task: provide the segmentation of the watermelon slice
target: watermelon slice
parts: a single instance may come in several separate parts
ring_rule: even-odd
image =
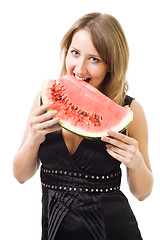
[[[122,131],[129,125],[133,118],[133,114],[129,107],[129,106],[122,107],[103,94],[97,89],[85,81],[79,80],[75,77],[66,75],[57,80],[45,80],[43,83],[41,92],[42,96],[42,100],[43,104],[50,102],[53,102],[52,107],[48,110],[54,109],[58,111],[57,115],[60,119],[59,124],[66,129],[74,133],[84,137],[91,138],[99,138],[103,136],[108,136],[107,131],[112,130],[118,132]]]

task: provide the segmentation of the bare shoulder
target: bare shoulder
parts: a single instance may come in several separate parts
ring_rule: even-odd
[[[142,106],[138,101],[134,100],[133,100],[130,106],[130,107],[134,114],[138,114],[136,113],[140,114],[139,113],[143,115],[144,115],[144,111]]]
[[[146,117],[143,108],[139,102],[135,100],[133,100],[130,107],[133,112],[133,120],[131,124],[129,125],[128,132],[130,137],[135,137],[133,138],[140,136],[146,135],[144,136],[148,138],[148,129]]]

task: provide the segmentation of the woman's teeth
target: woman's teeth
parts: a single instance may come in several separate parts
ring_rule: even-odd
[[[90,78],[88,78],[80,77],[75,74],[73,75],[79,80],[89,82],[90,80]]]

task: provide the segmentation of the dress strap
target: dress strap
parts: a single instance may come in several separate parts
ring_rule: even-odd
[[[127,105],[129,105],[130,106],[133,100],[136,100],[128,95],[126,95],[124,102],[124,106]]]

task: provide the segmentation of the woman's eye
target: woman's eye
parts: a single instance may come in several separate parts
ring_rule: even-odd
[[[73,50],[72,53],[74,56],[79,56],[79,53],[77,51]]]
[[[96,57],[92,57],[90,58],[92,62],[99,62],[99,59],[95,58]]]

